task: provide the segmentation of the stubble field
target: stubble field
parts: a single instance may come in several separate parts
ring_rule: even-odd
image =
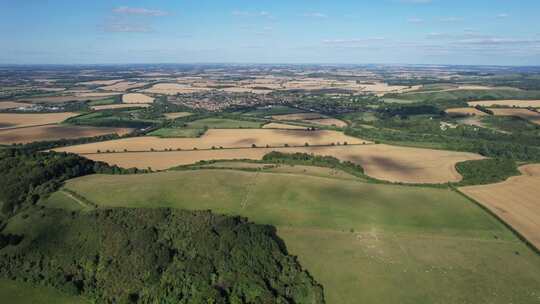
[[[91,137],[109,134],[114,134],[123,135],[131,132],[133,129],[123,128],[95,127],[85,126],[61,125],[47,125],[45,126],[39,126],[23,128],[0,130],[0,144],[27,143],[38,141],[46,141],[62,139],[69,139],[85,137]]]
[[[412,183],[443,183],[460,181],[462,177],[455,169],[455,163],[468,160],[483,159],[480,155],[469,153],[381,145],[365,144],[367,145],[344,146],[277,148],[254,148],[192,151],[153,152],[133,153],[106,153],[83,155],[94,160],[101,161],[127,168],[134,167],[145,169],[149,167],[155,170],[163,170],[180,165],[192,164],[204,160],[222,160],[243,159],[260,160],[266,154],[273,151],[288,153],[311,153],[324,156],[329,155],[344,161],[350,161],[361,165],[367,175],[378,179],[395,182]]]
[[[72,113],[68,112],[66,113],[56,113],[34,114],[30,114],[0,113],[0,129],[18,128],[51,124],[59,123],[71,117],[79,115],[78,113]]]
[[[532,165],[526,165],[519,168],[523,176],[512,177],[503,182],[495,184],[464,187],[458,189],[486,207],[514,228],[536,247],[540,250],[540,164],[534,164]]]

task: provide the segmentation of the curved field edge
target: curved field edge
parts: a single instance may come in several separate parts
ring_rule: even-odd
[[[540,225],[538,225],[538,219],[540,218],[538,198],[540,195],[540,164],[529,164],[519,167],[519,171],[521,175],[513,176],[503,181],[492,184],[468,186],[457,188],[461,193],[469,198],[501,221],[535,251],[540,254],[540,239],[538,236],[540,232]]]
[[[396,303],[417,303],[418,298],[430,302],[448,303],[465,302],[484,303],[531,302],[536,288],[540,282],[540,276],[536,270],[540,267],[540,258],[497,220],[462,196],[448,189],[441,189],[373,184],[338,179],[307,176],[300,178],[285,174],[248,172],[225,170],[165,172],[146,175],[120,176],[94,175],[67,181],[66,188],[103,207],[167,207],[198,210],[211,209],[218,213],[243,215],[258,223],[275,225],[288,248],[324,287],[328,303]]]

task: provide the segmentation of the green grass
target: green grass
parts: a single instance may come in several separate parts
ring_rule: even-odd
[[[104,207],[167,207],[204,210],[209,208],[218,213],[243,215],[258,223],[275,225],[288,248],[324,287],[327,303],[535,303],[540,282],[540,258],[520,241],[503,225],[476,205],[452,190],[363,183],[358,181],[287,174],[225,170],[200,170],[124,176],[92,175],[68,181],[65,187]]]
[[[260,128],[265,122],[259,122],[238,120],[219,118],[206,118],[204,119],[196,120],[187,124],[188,128],[199,129],[209,128],[214,129],[225,129],[246,128]]]
[[[278,115],[291,114],[298,113],[302,112],[302,110],[285,106],[277,106],[275,105],[270,108],[266,107],[261,107],[242,114],[256,116],[265,116]]]
[[[161,137],[164,138],[170,138],[174,137],[185,138],[193,138],[198,137],[204,134],[205,133],[204,129],[181,128],[161,128],[159,129],[148,133],[148,135]]]
[[[88,104],[88,105],[92,106],[107,105],[115,103],[117,99],[116,97],[109,97],[111,98],[107,98],[99,100],[90,101]]]
[[[8,304],[8,303],[19,304],[48,304],[52,303],[59,304],[87,304],[91,303],[83,298],[67,295],[56,290],[57,289],[43,287],[21,282],[17,282],[0,278],[0,302]]]

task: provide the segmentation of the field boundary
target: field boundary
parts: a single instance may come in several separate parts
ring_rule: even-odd
[[[508,229],[519,239],[528,247],[537,254],[540,255],[540,248],[531,243],[525,236],[515,229],[508,223],[489,208],[473,198],[468,196],[462,192],[456,187],[451,186],[450,188],[454,191],[458,193],[476,205],[495,218],[499,222],[505,226]]]

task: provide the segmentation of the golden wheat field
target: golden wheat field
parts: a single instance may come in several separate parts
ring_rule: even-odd
[[[186,117],[192,115],[192,113],[186,112],[174,112],[170,113],[165,113],[164,116],[168,119],[175,119],[183,117]]]
[[[71,117],[79,115],[80,114],[68,112],[66,113],[56,113],[34,114],[3,113],[0,113],[0,129],[13,128],[17,128],[33,126],[42,125],[53,124],[61,122]]]
[[[133,129],[123,128],[95,127],[87,126],[57,125],[46,125],[44,126],[40,126],[12,129],[0,130],[0,144],[27,143],[38,141],[46,141],[62,139],[68,139],[86,137],[91,137],[109,134],[114,134],[123,135],[131,132]]]
[[[484,116],[488,115],[488,114],[479,110],[478,109],[469,107],[470,108],[465,107],[463,108],[457,108],[447,109],[445,112],[450,115],[458,115],[477,116]]]
[[[306,120],[303,122],[310,123],[325,126],[333,126],[337,127],[342,128],[347,126],[347,123],[341,120],[333,118],[323,118],[321,119],[316,119]]]
[[[24,103],[9,101],[2,101],[4,102],[0,102],[0,110],[11,109],[21,107],[27,107],[31,105]]]
[[[142,92],[158,94],[171,95],[191,93],[207,91],[210,89],[206,88],[198,87],[193,87],[188,85],[176,83],[161,83],[153,85],[150,89],[141,90]]]
[[[154,98],[140,93],[131,93],[127,94],[122,95],[122,102],[126,104],[147,104],[152,103],[154,102]]]
[[[118,152],[127,150],[128,151],[162,151],[166,149],[177,149],[188,150],[196,148],[199,149],[210,149],[213,147],[234,148],[251,147],[255,145],[259,147],[282,147],[286,145],[293,146],[303,146],[306,142],[310,145],[328,145],[335,143],[361,144],[367,141],[345,135],[341,132],[323,130],[315,131],[293,130],[259,129],[210,129],[202,136],[198,138],[162,138],[150,136],[145,136],[129,138],[64,147],[55,150],[82,154],[89,153],[104,152],[108,150]]]
[[[468,102],[469,106],[474,106],[479,105],[488,107],[497,105],[501,106],[520,107],[526,108],[527,107],[531,107],[540,108],[540,100],[489,100],[487,101],[476,101]]]
[[[122,81],[122,82],[115,83],[111,85],[108,85],[100,87],[99,89],[107,91],[123,92],[128,90],[142,87],[147,85],[149,83],[143,82]]]
[[[312,153],[318,155],[326,155],[333,156],[344,161],[350,161],[361,165],[364,169],[366,174],[375,178],[394,182],[413,183],[442,183],[460,181],[461,177],[454,167],[456,163],[468,160],[481,159],[480,155],[469,153],[380,145],[367,144],[367,145],[315,147],[269,148],[252,148],[192,151],[111,153],[91,154],[84,156],[91,159],[105,162],[127,168],[131,167],[144,168],[150,167],[156,170],[163,170],[180,165],[192,164],[202,160],[218,160],[247,159],[258,160],[271,151],[278,151],[286,153]]]
[[[519,109],[497,108],[490,108],[491,111],[493,111],[494,115],[499,116],[510,116],[519,117],[521,118],[529,121],[536,124],[540,124],[540,114],[536,112],[526,109]]]
[[[520,167],[521,176],[512,177],[503,182],[495,184],[463,187],[459,188],[460,191],[471,197],[489,209],[499,217],[515,229],[537,248],[540,249],[540,164],[532,164]]]

